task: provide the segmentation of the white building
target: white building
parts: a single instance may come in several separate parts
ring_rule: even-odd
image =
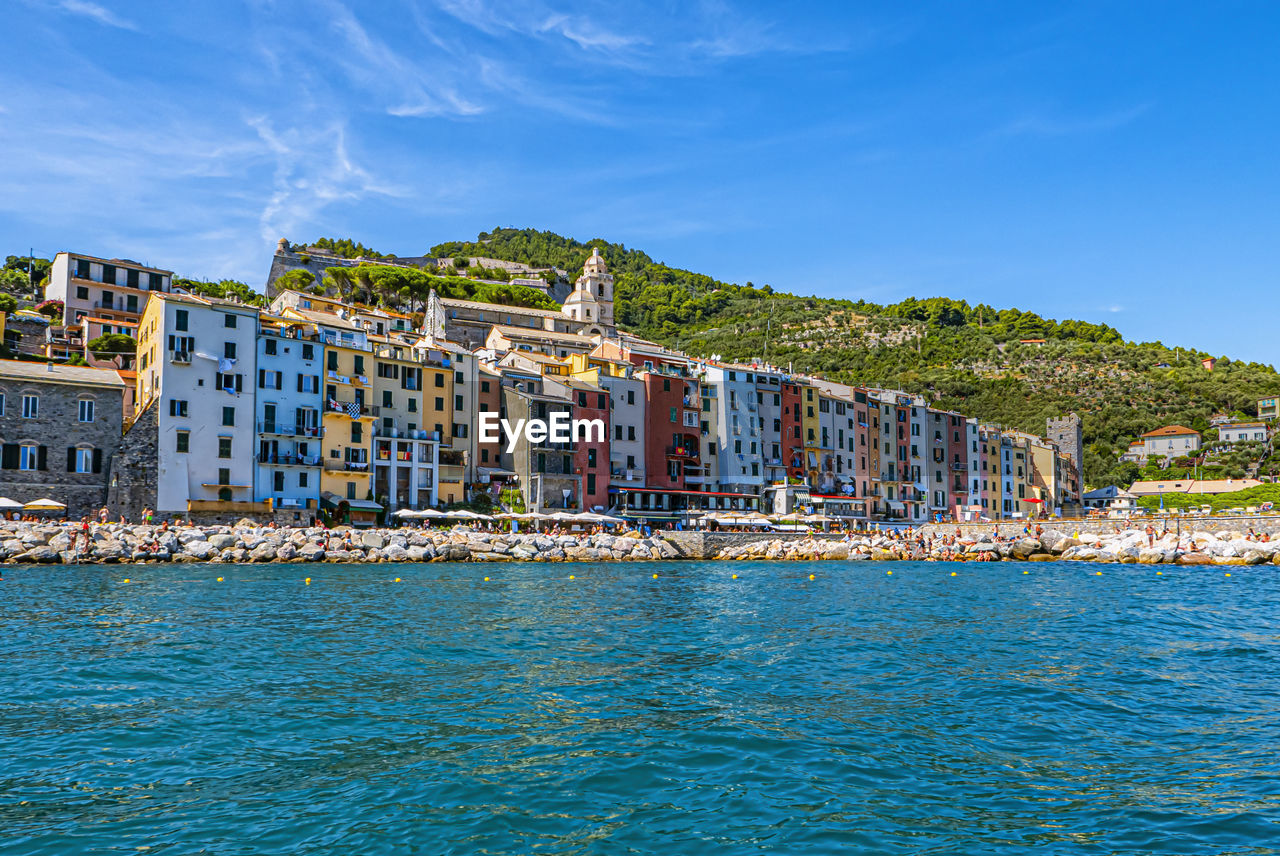
[[[320,379],[324,364],[324,346],[315,325],[263,314],[261,318],[257,346],[255,413],[257,440],[254,499],[259,502],[271,499],[276,509],[296,509],[300,520],[314,516],[319,500],[322,462],[323,404]]]
[[[1221,425],[1218,430],[1220,441],[1230,444],[1246,442],[1264,442],[1267,438],[1267,427],[1265,422],[1254,421]]]
[[[597,248],[593,248],[592,255],[585,264],[583,274],[576,280],[574,289],[566,299],[562,307],[564,314],[582,326],[582,332],[587,335],[598,334],[606,336],[615,336],[613,297],[614,280]]]
[[[759,494],[765,483],[764,474],[760,409],[757,397],[755,370],[752,366],[707,364],[704,384],[715,387],[715,394],[706,397],[715,411],[717,454],[713,471],[717,474],[720,491]]]
[[[258,309],[234,302],[188,295],[153,293],[142,315],[139,329],[138,412],[153,402],[158,406],[158,471],[156,511],[162,514],[215,510],[228,503],[252,503],[256,462],[255,392]]]

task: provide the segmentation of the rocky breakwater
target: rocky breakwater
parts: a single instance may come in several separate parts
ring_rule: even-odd
[[[163,529],[158,526],[111,524],[92,527],[87,539],[77,527],[11,522],[0,528],[0,560],[9,563],[100,563],[185,562],[220,563],[316,562],[565,561],[622,561],[678,558],[674,547],[659,538],[643,538],[639,533],[589,534],[496,533],[458,527],[448,530],[388,529],[335,532],[318,528],[271,529],[245,523],[234,526],[187,527]]]
[[[1038,537],[980,540],[937,538],[905,538],[879,534],[858,535],[842,540],[798,539],[761,540],[723,548],[714,558],[729,560],[813,560],[836,559],[884,561],[904,560],[965,561],[1079,561],[1134,564],[1232,565],[1280,564],[1280,541],[1259,541],[1244,532],[1230,531],[1165,534],[1151,538],[1142,530],[1129,530],[1108,534],[1081,534],[1077,537],[1051,529]]]

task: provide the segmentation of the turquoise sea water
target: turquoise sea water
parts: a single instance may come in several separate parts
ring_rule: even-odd
[[[188,566],[6,569],[0,595],[0,848],[4,854],[539,853],[1280,854],[1280,574],[1265,568],[1192,569],[1070,564],[892,564],[828,563],[683,563],[583,565]]]

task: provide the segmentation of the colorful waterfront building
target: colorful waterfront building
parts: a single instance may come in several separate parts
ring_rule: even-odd
[[[137,414],[155,406],[158,425],[156,511],[162,514],[225,512],[229,514],[272,510],[269,503],[255,502],[254,493],[257,442],[255,392],[258,309],[237,302],[158,291],[151,294],[139,321]]]
[[[271,501],[276,510],[294,509],[300,522],[313,522],[317,515],[321,485],[323,436],[321,374],[324,364],[323,342],[316,326],[310,322],[264,313],[259,314],[258,324],[254,412],[256,439],[254,486],[254,501]]]

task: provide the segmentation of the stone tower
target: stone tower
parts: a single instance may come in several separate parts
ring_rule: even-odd
[[[592,255],[585,263],[582,275],[576,280],[574,289],[563,304],[563,310],[569,317],[583,325],[584,333],[594,327],[599,332],[612,335],[614,331],[613,278],[597,248],[593,247]]]
[[[1083,478],[1083,450],[1082,423],[1080,417],[1076,413],[1072,412],[1061,418],[1050,418],[1046,420],[1046,437],[1056,442],[1061,451],[1070,455],[1075,465],[1078,478]]]

